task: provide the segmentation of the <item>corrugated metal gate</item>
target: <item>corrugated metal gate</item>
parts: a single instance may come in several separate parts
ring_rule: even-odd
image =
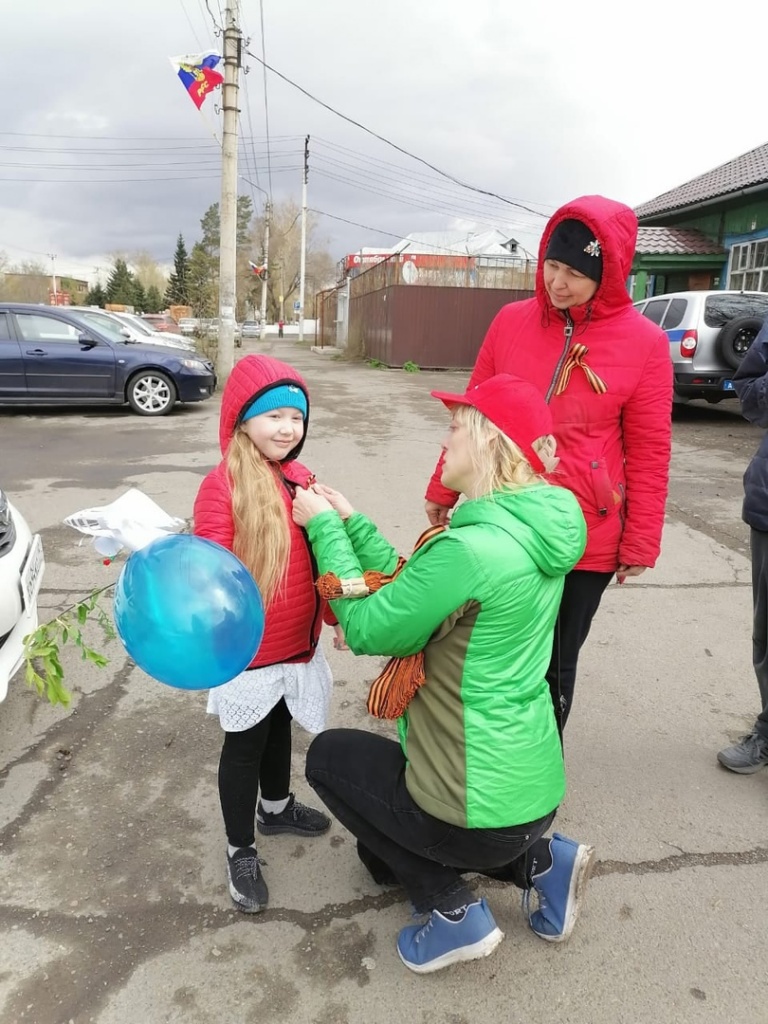
[[[527,290],[406,285],[394,285],[352,297],[349,304],[348,344],[350,351],[358,351],[366,358],[375,359],[389,366],[401,366],[409,360],[423,368],[472,368],[486,332],[496,313],[507,303],[530,297],[534,292]]]

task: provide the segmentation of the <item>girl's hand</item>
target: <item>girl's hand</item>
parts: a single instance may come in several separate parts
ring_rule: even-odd
[[[347,651],[349,648],[345,639],[343,629],[338,623],[332,627],[334,632],[333,646],[337,650]]]
[[[311,488],[307,489],[297,488],[293,502],[292,513],[293,520],[297,525],[304,527],[315,516],[325,511],[332,510],[332,506],[328,500]]]
[[[353,514],[354,510],[350,503],[340,492],[322,484],[315,484],[314,489],[317,493],[325,497],[342,519],[345,520]]]

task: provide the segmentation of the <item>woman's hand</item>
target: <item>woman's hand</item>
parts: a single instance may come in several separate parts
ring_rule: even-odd
[[[293,521],[301,527],[305,527],[311,518],[323,512],[331,510],[333,507],[328,500],[312,488],[305,489],[297,488],[293,503],[292,513]]]
[[[443,506],[428,499],[425,503],[425,510],[430,523],[434,526],[443,525],[447,525],[450,517],[451,508],[447,506]]]
[[[645,572],[647,567],[638,565],[631,566],[624,564],[620,564],[617,569],[617,581],[620,585],[623,584],[628,577],[636,577]]]
[[[342,520],[346,520],[353,514],[354,510],[350,503],[340,492],[322,484],[314,484],[314,490],[325,498],[339,515]]]

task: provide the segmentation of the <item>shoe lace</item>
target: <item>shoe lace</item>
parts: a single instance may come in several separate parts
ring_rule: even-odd
[[[432,913],[429,918],[415,935],[414,939],[416,943],[420,942],[423,937],[424,939],[432,927],[435,919]]]
[[[545,913],[548,906],[544,892],[536,887],[534,882],[531,887],[523,891],[522,900],[522,908],[524,913],[530,922],[533,911],[530,906],[531,894],[535,891],[537,899],[537,908],[540,912]]]
[[[259,873],[259,866],[263,861],[255,853],[254,855],[241,857],[236,860],[234,864],[234,873],[236,878],[250,877],[257,878]]]
[[[312,809],[303,804],[298,801],[294,800],[293,804],[290,809],[291,815],[295,822],[299,822],[312,816]]]

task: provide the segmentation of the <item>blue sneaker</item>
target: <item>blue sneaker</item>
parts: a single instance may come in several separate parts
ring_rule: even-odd
[[[485,900],[469,904],[462,919],[455,922],[434,909],[425,924],[408,926],[400,931],[397,941],[397,950],[401,960],[409,969],[417,973],[434,972],[457,962],[473,960],[490,955],[503,938],[503,934],[497,926]]]
[[[530,927],[542,939],[552,942],[562,942],[568,939],[574,927],[594,861],[594,848],[574,841],[554,832],[549,844],[552,862],[549,868],[539,874],[532,874],[532,884],[538,898],[538,908],[532,913],[529,906],[531,890],[527,890],[523,896],[523,909],[528,916]]]

